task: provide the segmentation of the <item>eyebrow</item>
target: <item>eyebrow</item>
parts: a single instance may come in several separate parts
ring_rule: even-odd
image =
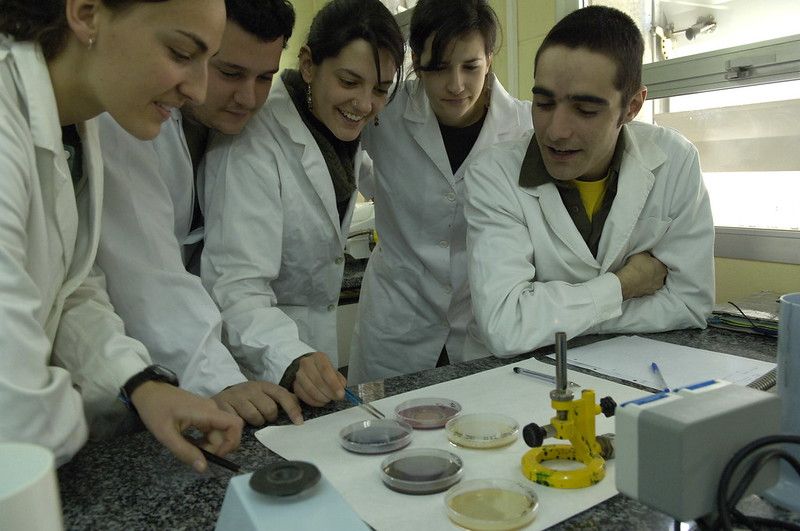
[[[338,72],[347,74],[359,79],[359,80],[363,81],[365,79],[361,75],[356,72],[346,68],[342,68],[337,70]],[[394,79],[389,80],[379,81],[378,84],[380,86],[385,86],[383,85],[390,86],[394,81]]]
[[[198,48],[200,52],[204,53],[208,51],[208,46],[200,37],[193,33],[181,30],[175,30],[180,34],[188,38],[193,41]]]
[[[610,106],[610,103],[607,99],[587,94],[573,94],[566,97],[571,101],[581,103],[588,103],[606,106]],[[540,87],[534,86],[532,90],[532,95],[538,95],[550,98],[555,99],[555,94],[550,90]]]
[[[214,64],[218,67],[222,67],[226,68],[240,72],[249,72],[249,69],[239,64],[225,61],[216,60]],[[273,75],[278,72],[280,68],[278,67],[272,69],[268,69],[259,73],[258,75],[271,74]]]

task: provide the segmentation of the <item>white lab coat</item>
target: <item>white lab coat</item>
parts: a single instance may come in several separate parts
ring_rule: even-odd
[[[128,334],[146,344],[154,361],[170,368],[178,374],[182,387],[200,395],[211,396],[230,386],[247,380],[221,340],[221,314],[197,276],[188,272],[185,266],[192,246],[188,244],[203,236],[190,233],[193,214],[195,186],[192,163],[182,128],[180,111],[174,109],[172,118],[163,124],[160,134],[153,141],[142,141],[129,134],[106,113],[98,118],[105,172],[103,220],[97,262],[106,273],[109,293],[117,312],[124,320]]]
[[[57,107],[47,67],[39,47],[29,42],[15,43],[0,33],[0,295],[0,441],[25,441],[42,445],[55,451],[58,465],[66,462],[87,439],[87,418],[92,430],[125,408],[116,398],[123,383],[150,363],[143,345],[123,335],[122,321],[115,315],[105,292],[103,274],[93,268],[98,239],[102,190],[102,170],[95,122],[91,121],[78,125],[83,147],[85,180],[76,198],[61,137]]]
[[[320,149],[295,108],[282,80],[277,78],[265,105],[250,121],[242,133],[236,136],[216,136],[206,154],[204,169],[206,235],[201,267],[203,282],[222,311],[224,329],[229,347],[245,370],[252,377],[278,382],[292,360],[306,353],[320,351],[328,354],[334,366],[338,366],[336,315],[344,268],[343,250],[356,196],[354,191],[341,227],[330,175]],[[361,169],[363,153],[359,147],[355,157],[356,179]]]
[[[461,361],[466,328],[473,316],[467,279],[466,230],[463,209],[465,193],[463,175],[469,163],[483,147],[517,138],[532,127],[531,103],[512,98],[492,74],[490,107],[478,139],[461,167],[453,175],[435,114],[419,81],[408,81],[399,88],[396,99],[383,110],[380,126],[367,128],[362,143],[374,162],[374,179],[363,178],[359,187],[365,196],[374,197],[376,222],[379,243],[371,255],[361,288],[357,324],[351,347],[348,381],[352,384],[434,367],[444,345],[451,361]]]
[[[530,134],[519,141],[495,147],[469,168],[466,178],[468,195],[467,210],[470,281],[478,330],[493,354],[500,356],[516,355],[553,343],[555,331],[565,331],[568,338],[591,333],[642,333],[703,326],[714,301],[714,229],[708,195],[704,185],[696,148],[674,131],[638,122],[623,126],[625,148],[618,181],[618,190],[602,232],[596,259],[591,253],[569,215],[553,182],[531,187],[519,186],[519,171],[529,143],[535,141]],[[614,272],[619,270],[630,256],[648,250],[669,269],[664,287],[652,295],[622,301],[620,283]],[[482,355],[480,344],[471,337],[468,341],[469,355]]]

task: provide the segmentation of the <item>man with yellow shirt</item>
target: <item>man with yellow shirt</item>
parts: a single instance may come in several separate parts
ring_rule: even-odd
[[[558,23],[545,38],[534,61],[533,113],[534,131],[519,141],[494,146],[478,157],[466,174],[469,271],[475,318],[466,347],[470,357],[485,354],[485,347],[498,357],[519,354],[552,343],[555,331],[566,331],[569,338],[589,333],[648,332],[703,326],[714,302],[713,221],[695,147],[674,131],[632,120],[643,106],[647,91],[641,83],[642,35],[628,15],[609,7],[593,6],[573,12]]]

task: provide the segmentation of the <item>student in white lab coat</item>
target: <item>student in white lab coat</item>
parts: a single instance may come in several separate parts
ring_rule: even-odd
[[[102,273],[93,266],[98,241],[102,193],[102,165],[94,116],[106,110],[138,138],[154,138],[171,107],[204,97],[207,58],[218,48],[224,22],[223,0],[173,0],[153,2],[79,0],[55,1],[0,0],[0,261],[0,441],[27,441],[53,449],[58,465],[68,460],[87,440],[87,428],[103,430],[116,421],[121,395],[155,436],[180,459],[203,471],[207,463],[198,449],[180,434],[191,425],[206,433],[205,448],[221,455],[238,446],[242,423],[236,416],[219,410],[213,402],[178,388],[172,372],[152,365],[144,345],[124,335],[123,326],[107,298]]]
[[[545,38],[534,61],[533,116],[535,135],[494,148],[471,167],[466,176],[468,199],[467,203],[469,271],[477,324],[492,353],[501,356],[523,353],[553,343],[555,331],[565,331],[569,338],[589,333],[648,332],[703,326],[714,301],[713,221],[696,149],[676,131],[633,121],[647,95],[641,83],[642,36],[630,17],[609,7],[594,6],[573,12],[558,23]]]
[[[307,42],[300,51],[299,70],[286,70],[276,83],[263,110],[249,122],[241,135],[216,138],[205,159],[205,190],[206,241],[202,259],[202,280],[222,311],[225,335],[232,351],[251,377],[280,382],[312,406],[343,398],[345,379],[337,370],[337,306],[344,269],[344,245],[356,197],[356,186],[364,165],[359,136],[365,124],[373,120],[388,101],[390,86],[400,77],[404,47],[401,31],[388,9],[375,0],[334,0],[321,9],[313,20]]]
[[[227,135],[237,135],[265,102],[285,46],[294,28],[294,10],[286,0],[226,0],[227,23],[220,50],[210,61],[207,95],[203,104],[189,104],[174,112],[156,139],[144,142],[129,134],[108,115],[99,117],[105,172],[104,213],[97,262],[106,274],[109,295],[129,334],[146,345],[154,360],[177,371],[183,387],[199,394],[212,397],[222,409],[239,415],[252,426],[276,420],[279,405],[295,423],[303,421],[298,399],[275,382],[247,380],[221,339],[221,315],[199,278],[186,269],[198,264],[204,221],[197,202],[196,171],[204,155],[211,129]]]
[[[398,92],[398,101],[383,113],[380,126],[366,128],[363,143],[374,163],[374,179],[361,179],[360,190],[365,196],[374,198],[376,227],[380,241],[371,256],[361,288],[357,325],[352,342],[348,378],[351,384],[420,370],[462,359],[467,325],[472,319],[471,299],[467,280],[464,170],[482,148],[496,143],[518,138],[531,127],[530,104],[511,97],[491,72],[498,28],[496,15],[486,0],[419,0],[411,20],[410,41],[414,69],[420,80],[407,80]]]

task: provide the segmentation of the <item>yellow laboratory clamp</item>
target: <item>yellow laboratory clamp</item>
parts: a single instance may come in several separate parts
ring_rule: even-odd
[[[530,423],[523,430],[524,441],[532,448],[522,456],[521,464],[524,475],[536,483],[557,488],[583,488],[598,483],[605,476],[605,459],[613,458],[613,446],[610,435],[596,437],[595,416],[601,412],[607,417],[613,416],[616,405],[611,397],[601,398],[599,406],[595,402],[594,390],[583,390],[579,399],[575,399],[572,390],[568,387],[566,353],[566,333],[558,332],[555,337],[556,369],[556,388],[550,392],[551,404],[556,413],[547,426]],[[583,467],[572,469],[558,469],[547,467],[543,463],[551,460],[565,460],[583,463]],[[542,444],[545,439],[551,437],[566,440],[571,444]]]

